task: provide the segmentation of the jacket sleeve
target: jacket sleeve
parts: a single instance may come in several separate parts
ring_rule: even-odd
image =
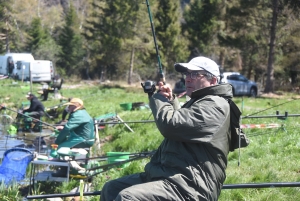
[[[35,108],[35,104],[34,101],[31,101],[30,103],[30,107],[28,109],[24,110],[23,109],[23,113],[27,112],[31,112],[35,110],[32,110]]]
[[[166,138],[177,141],[197,143],[202,142],[208,142],[213,139],[213,134],[216,133],[225,121],[227,116],[222,108],[223,101],[221,97],[216,96],[216,98],[219,98],[221,103],[218,104],[210,95],[206,97],[193,103],[190,107],[186,108],[181,108],[177,110],[160,94],[154,94],[150,100],[150,107],[152,111],[157,127],[162,135]]]
[[[57,144],[58,144],[62,143],[65,139],[70,133],[73,130],[80,126],[84,122],[80,115],[78,115],[78,112],[75,112],[70,114],[70,117],[67,123],[64,127],[60,132],[55,142]]]

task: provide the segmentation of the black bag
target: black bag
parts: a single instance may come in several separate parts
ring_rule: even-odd
[[[229,149],[230,151],[234,151],[235,149],[240,148],[246,147],[248,146],[250,142],[246,135],[242,130],[240,127],[240,122],[241,112],[235,103],[230,99],[226,99],[228,102],[230,106],[230,117],[231,135],[231,140]]]

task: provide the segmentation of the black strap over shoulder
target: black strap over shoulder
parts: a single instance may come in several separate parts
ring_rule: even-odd
[[[230,120],[231,132],[230,149],[228,150],[232,151],[236,150],[234,149],[246,147],[248,146],[250,142],[246,135],[240,127],[241,112],[237,105],[231,100],[233,99],[226,99],[228,102],[230,106]]]
[[[249,145],[250,141],[247,137],[246,135],[241,128],[240,125],[241,112],[237,105],[230,98],[226,98],[221,96],[219,96],[225,99],[229,104],[230,108],[230,121],[231,133],[231,137],[230,142],[229,149],[232,153],[235,149],[240,148],[246,147]],[[197,98],[192,98],[191,100],[185,103],[182,107],[183,108],[194,103],[194,102],[198,100]]]

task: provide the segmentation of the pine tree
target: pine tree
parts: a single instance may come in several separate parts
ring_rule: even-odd
[[[218,36],[220,44],[234,54],[227,55],[227,62],[226,69],[232,71],[240,71],[250,79],[253,74],[256,81],[259,76],[263,76],[264,69],[262,67],[266,61],[268,42],[267,38],[268,36],[268,20],[270,17],[270,10],[265,2],[257,1],[247,1],[239,0],[227,5],[227,12],[225,17],[226,29]]]
[[[185,22],[183,26],[183,31],[185,35],[186,35],[190,42],[189,48],[191,52],[191,57],[202,55],[207,55],[212,52],[213,47],[212,42],[216,36],[218,28],[217,20],[218,18],[218,0],[192,0],[189,6],[186,6],[184,13],[184,18]]]
[[[158,22],[155,27],[157,36],[159,43],[159,49],[161,53],[161,57],[163,65],[170,71],[175,71],[173,66],[175,62],[182,61],[186,61],[189,54],[188,50],[187,41],[182,37],[181,32],[181,25],[180,21],[181,17],[180,6],[180,1],[160,0],[158,4],[158,10],[156,14],[155,13],[155,18]]]
[[[143,59],[148,54],[151,32],[149,33],[145,30],[149,30],[149,22],[147,16],[146,7],[141,7],[143,4],[136,0],[131,1],[113,0],[109,1],[93,0],[90,5],[94,10],[90,12],[84,24],[84,31],[83,33],[87,41],[86,47],[87,47],[89,54],[89,58],[90,70],[94,70],[100,77],[106,76],[108,78],[113,78],[120,77],[128,72],[129,72],[128,81],[131,80],[130,75],[132,73],[133,67],[136,62],[136,58]],[[129,66],[129,68],[123,68]]]
[[[28,35],[27,46],[26,48],[28,52],[30,52],[34,53],[35,49],[36,51],[40,46],[44,44],[47,39],[47,36],[43,28],[41,23],[41,19],[38,17],[32,20],[30,29],[28,31]],[[32,55],[35,56],[34,54]]]
[[[69,10],[66,15],[65,20],[65,24],[61,31],[59,35],[58,44],[59,45],[61,49],[57,56],[58,56],[57,66],[61,68],[62,72],[68,75],[77,74],[80,72],[80,62],[82,59],[84,55],[84,53],[82,49],[82,39],[79,30],[79,26],[78,19],[76,15],[76,13],[72,4],[71,3]]]
[[[11,1],[9,0],[0,0],[0,53],[9,52],[10,52],[10,38],[12,38],[14,33],[12,26],[12,16]]]
[[[283,2],[278,1],[280,0],[272,0],[272,9],[273,13],[272,16],[272,20],[270,30],[270,40],[268,57],[267,76],[266,85],[264,91],[265,93],[269,93],[274,91],[274,66],[273,66],[275,58],[275,50],[274,52],[275,46],[276,34],[277,30],[278,16],[280,13],[279,11],[285,6],[292,8],[294,12],[295,12],[299,13],[300,9],[300,4],[298,0],[286,0]]]

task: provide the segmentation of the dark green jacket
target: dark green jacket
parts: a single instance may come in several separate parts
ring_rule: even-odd
[[[194,91],[191,95],[191,99],[179,109],[179,103],[177,97],[170,103],[166,98],[159,94],[154,94],[150,100],[150,107],[154,116],[157,127],[164,138],[157,151],[145,168],[146,175],[148,180],[153,180],[166,179],[177,186],[178,190],[186,197],[186,200],[208,200],[210,201],[217,200],[222,188],[223,183],[226,177],[225,170],[227,166],[227,156],[229,152],[230,128],[230,108],[228,103],[223,97],[228,98],[232,98],[232,87],[228,84],[222,84]]]
[[[71,113],[68,120],[67,124],[64,126],[63,130],[61,130],[55,142],[56,144],[61,145],[68,147],[72,147],[77,144],[81,142],[90,142],[87,144],[91,146],[93,145],[95,136],[93,120],[84,108]]]

